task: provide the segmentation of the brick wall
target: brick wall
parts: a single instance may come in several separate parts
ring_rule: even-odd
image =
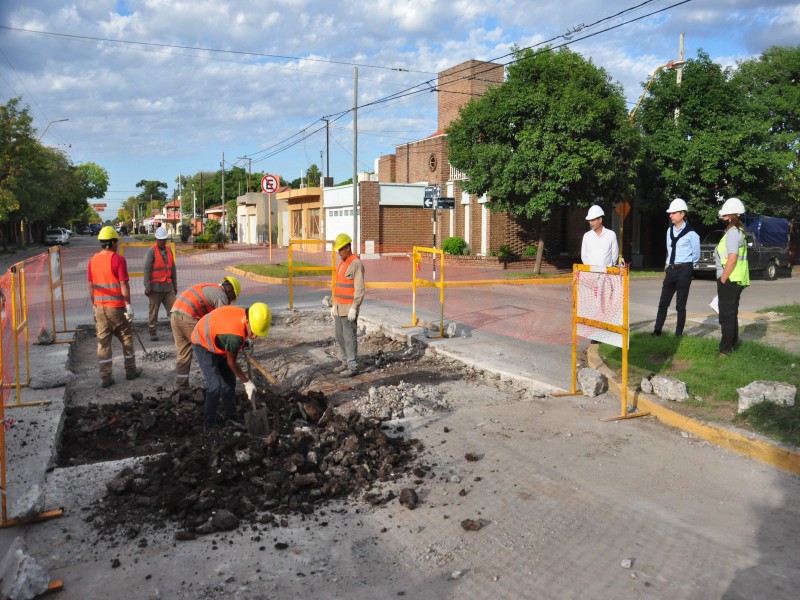
[[[393,183],[397,182],[397,154],[390,154],[388,155],[384,155],[379,158],[378,169],[379,182],[389,183]]]
[[[504,79],[504,67],[499,64],[475,60],[470,60],[440,72],[438,79],[438,131],[444,131],[452,121],[458,118],[458,109],[472,99],[476,98],[483,94],[489,86],[502,84]]]
[[[449,178],[449,164],[447,156],[446,136],[440,135],[397,147],[396,162],[396,183],[411,183],[426,182],[431,185],[438,184],[443,186]],[[385,181],[382,176],[380,181]]]

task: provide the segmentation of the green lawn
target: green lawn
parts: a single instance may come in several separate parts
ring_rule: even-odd
[[[638,386],[642,378],[658,374],[668,375],[684,381],[691,399],[683,404],[696,409],[699,415],[714,413],[715,406],[730,405],[735,412],[738,401],[737,389],[757,380],[765,380],[785,382],[800,387],[800,356],[759,342],[744,341],[736,351],[727,356],[718,356],[718,340],[686,336],[678,338],[666,333],[658,338],[647,333],[634,332],[631,337],[628,358],[629,386]],[[800,405],[786,408],[765,404],[752,408],[737,416],[734,422],[784,442],[800,447]],[[768,308],[761,312],[777,312],[789,316],[786,320],[769,324],[782,332],[800,334],[800,304]],[[600,348],[601,357],[609,367],[618,371],[621,367],[621,349],[604,344]]]
[[[288,278],[289,274],[288,263],[279,263],[275,264],[238,264],[235,268],[258,275],[263,276],[279,278]],[[306,277],[310,276],[317,275],[331,279],[330,268],[328,265],[328,272],[322,271],[295,271],[304,267],[320,267],[320,265],[304,262],[293,261],[294,275]]]

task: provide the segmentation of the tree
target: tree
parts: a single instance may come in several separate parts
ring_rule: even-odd
[[[143,190],[138,196],[139,200],[143,202],[157,201],[161,203],[161,206],[167,202],[167,195],[163,190],[167,189],[168,187],[167,183],[154,180],[141,180],[136,184],[136,188],[143,188]]]
[[[776,47],[766,49],[759,58],[741,62],[732,78],[734,85],[741,90],[750,101],[750,107],[760,121],[764,129],[770,132],[767,142],[760,150],[769,155],[773,175],[759,193],[771,213],[792,218],[800,217],[800,175],[797,168],[800,163],[800,46],[790,47]]]
[[[606,72],[567,48],[554,51],[515,50],[516,61],[509,66],[507,80],[461,108],[459,117],[447,130],[450,163],[469,177],[463,183],[465,191],[475,194],[488,194],[491,201],[487,204],[493,212],[508,211],[515,216],[538,217],[547,222],[556,210],[569,206],[582,207],[619,197],[632,190],[637,142],[635,134],[628,123],[624,98],[620,86],[612,83]]]
[[[759,212],[764,206],[760,193],[773,175],[774,166],[768,154],[761,151],[769,142],[770,134],[753,108],[753,103],[741,87],[731,81],[731,70],[712,62],[707,54],[700,50],[697,59],[687,61],[682,82],[679,87],[673,74],[662,72],[654,80],[649,93],[636,113],[635,124],[643,136],[643,160],[640,175],[640,202],[643,207],[662,210],[672,198],[681,197],[687,201],[690,211],[707,224],[718,222],[718,210],[723,200],[734,195],[747,201],[747,207]],[[679,117],[675,117],[675,107],[680,108]]]

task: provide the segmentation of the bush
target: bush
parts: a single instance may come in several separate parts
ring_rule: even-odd
[[[460,237],[451,237],[444,240],[442,244],[442,249],[446,254],[453,255],[460,255],[464,254],[464,250],[467,246],[466,241]]]
[[[510,245],[504,244],[500,246],[498,251],[498,255],[502,261],[502,259],[509,259],[515,256],[511,249]]]
[[[212,242],[211,237],[207,234],[203,234],[201,235],[195,236],[194,243],[205,243],[207,244]]]
[[[538,246],[526,246],[526,247],[523,252],[523,256],[528,257],[534,257],[537,255],[538,251]]]

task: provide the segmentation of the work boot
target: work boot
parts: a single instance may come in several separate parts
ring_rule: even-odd
[[[133,380],[139,377],[143,373],[143,369],[140,367],[136,367],[135,370],[127,372],[126,375],[126,379],[129,380]]]
[[[149,341],[158,341],[159,339],[157,334],[155,333],[150,333],[149,339],[151,340]]]
[[[101,387],[103,388],[107,388],[112,386],[115,382],[113,378],[111,377],[107,377],[109,378],[103,378],[102,380]]]
[[[339,375],[346,378],[352,377],[356,375],[357,371],[346,368],[346,369],[340,372]]]
[[[343,364],[340,364],[340,365],[334,368],[333,371],[335,373],[341,373],[347,369],[348,369],[347,365]]]

